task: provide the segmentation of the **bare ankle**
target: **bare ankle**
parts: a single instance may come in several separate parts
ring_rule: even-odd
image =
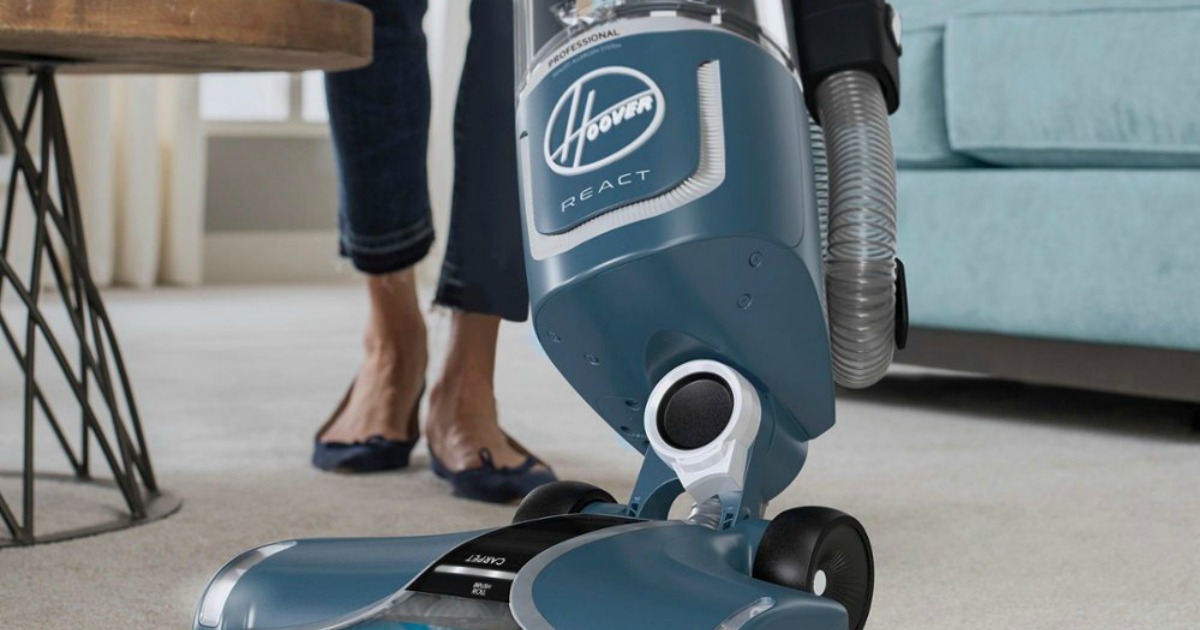
[[[417,296],[415,275],[411,268],[390,274],[368,277],[367,282],[370,310],[364,340],[364,347],[368,357],[383,361],[418,363],[423,367],[427,356],[427,331]]]
[[[403,335],[398,335],[391,333],[382,335],[370,330],[364,335],[363,342],[364,352],[368,358],[398,362],[410,359],[419,359],[423,365],[428,354],[427,341],[427,335],[423,326],[418,330],[409,331]]]
[[[451,421],[456,416],[487,416],[487,419],[493,419],[496,414],[496,404],[492,382],[490,376],[486,377],[443,374],[430,391],[430,400],[436,407],[430,421]]]

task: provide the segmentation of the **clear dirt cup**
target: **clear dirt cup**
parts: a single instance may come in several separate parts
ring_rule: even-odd
[[[590,29],[601,29],[617,21],[655,14],[679,16],[715,24],[760,41],[774,49],[790,63],[794,56],[794,42],[791,25],[791,1],[784,0],[514,0],[516,5],[516,51],[518,88],[524,84],[525,78],[538,62],[572,38]]]

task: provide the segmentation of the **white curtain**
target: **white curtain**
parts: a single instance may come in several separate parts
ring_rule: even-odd
[[[97,283],[147,288],[157,284],[196,285],[202,281],[205,177],[205,142],[199,114],[198,80],[194,77],[123,76],[119,77],[62,77],[59,84],[65,120],[70,139],[93,274]]]

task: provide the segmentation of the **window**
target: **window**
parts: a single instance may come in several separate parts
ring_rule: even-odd
[[[249,124],[260,126],[264,124],[323,125],[329,121],[325,105],[323,74],[317,70],[300,74],[274,73],[253,73],[209,74],[201,77],[201,115],[204,120],[214,123]]]
[[[305,121],[315,123],[327,123],[329,119],[325,98],[324,77],[322,72],[307,72],[302,75],[302,116]]]

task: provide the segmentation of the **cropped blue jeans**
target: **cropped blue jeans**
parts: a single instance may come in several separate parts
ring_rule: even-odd
[[[374,12],[374,63],[363,69],[326,74],[326,92],[338,168],[340,252],[360,271],[374,276],[406,269],[425,258],[435,240],[426,165],[431,103],[426,37],[421,26],[428,0],[350,0]],[[470,11],[472,29],[457,100],[454,125],[455,172],[449,234],[435,302],[456,309],[522,321],[528,316],[528,296],[524,273],[516,163],[512,2],[508,0],[473,0]]]

